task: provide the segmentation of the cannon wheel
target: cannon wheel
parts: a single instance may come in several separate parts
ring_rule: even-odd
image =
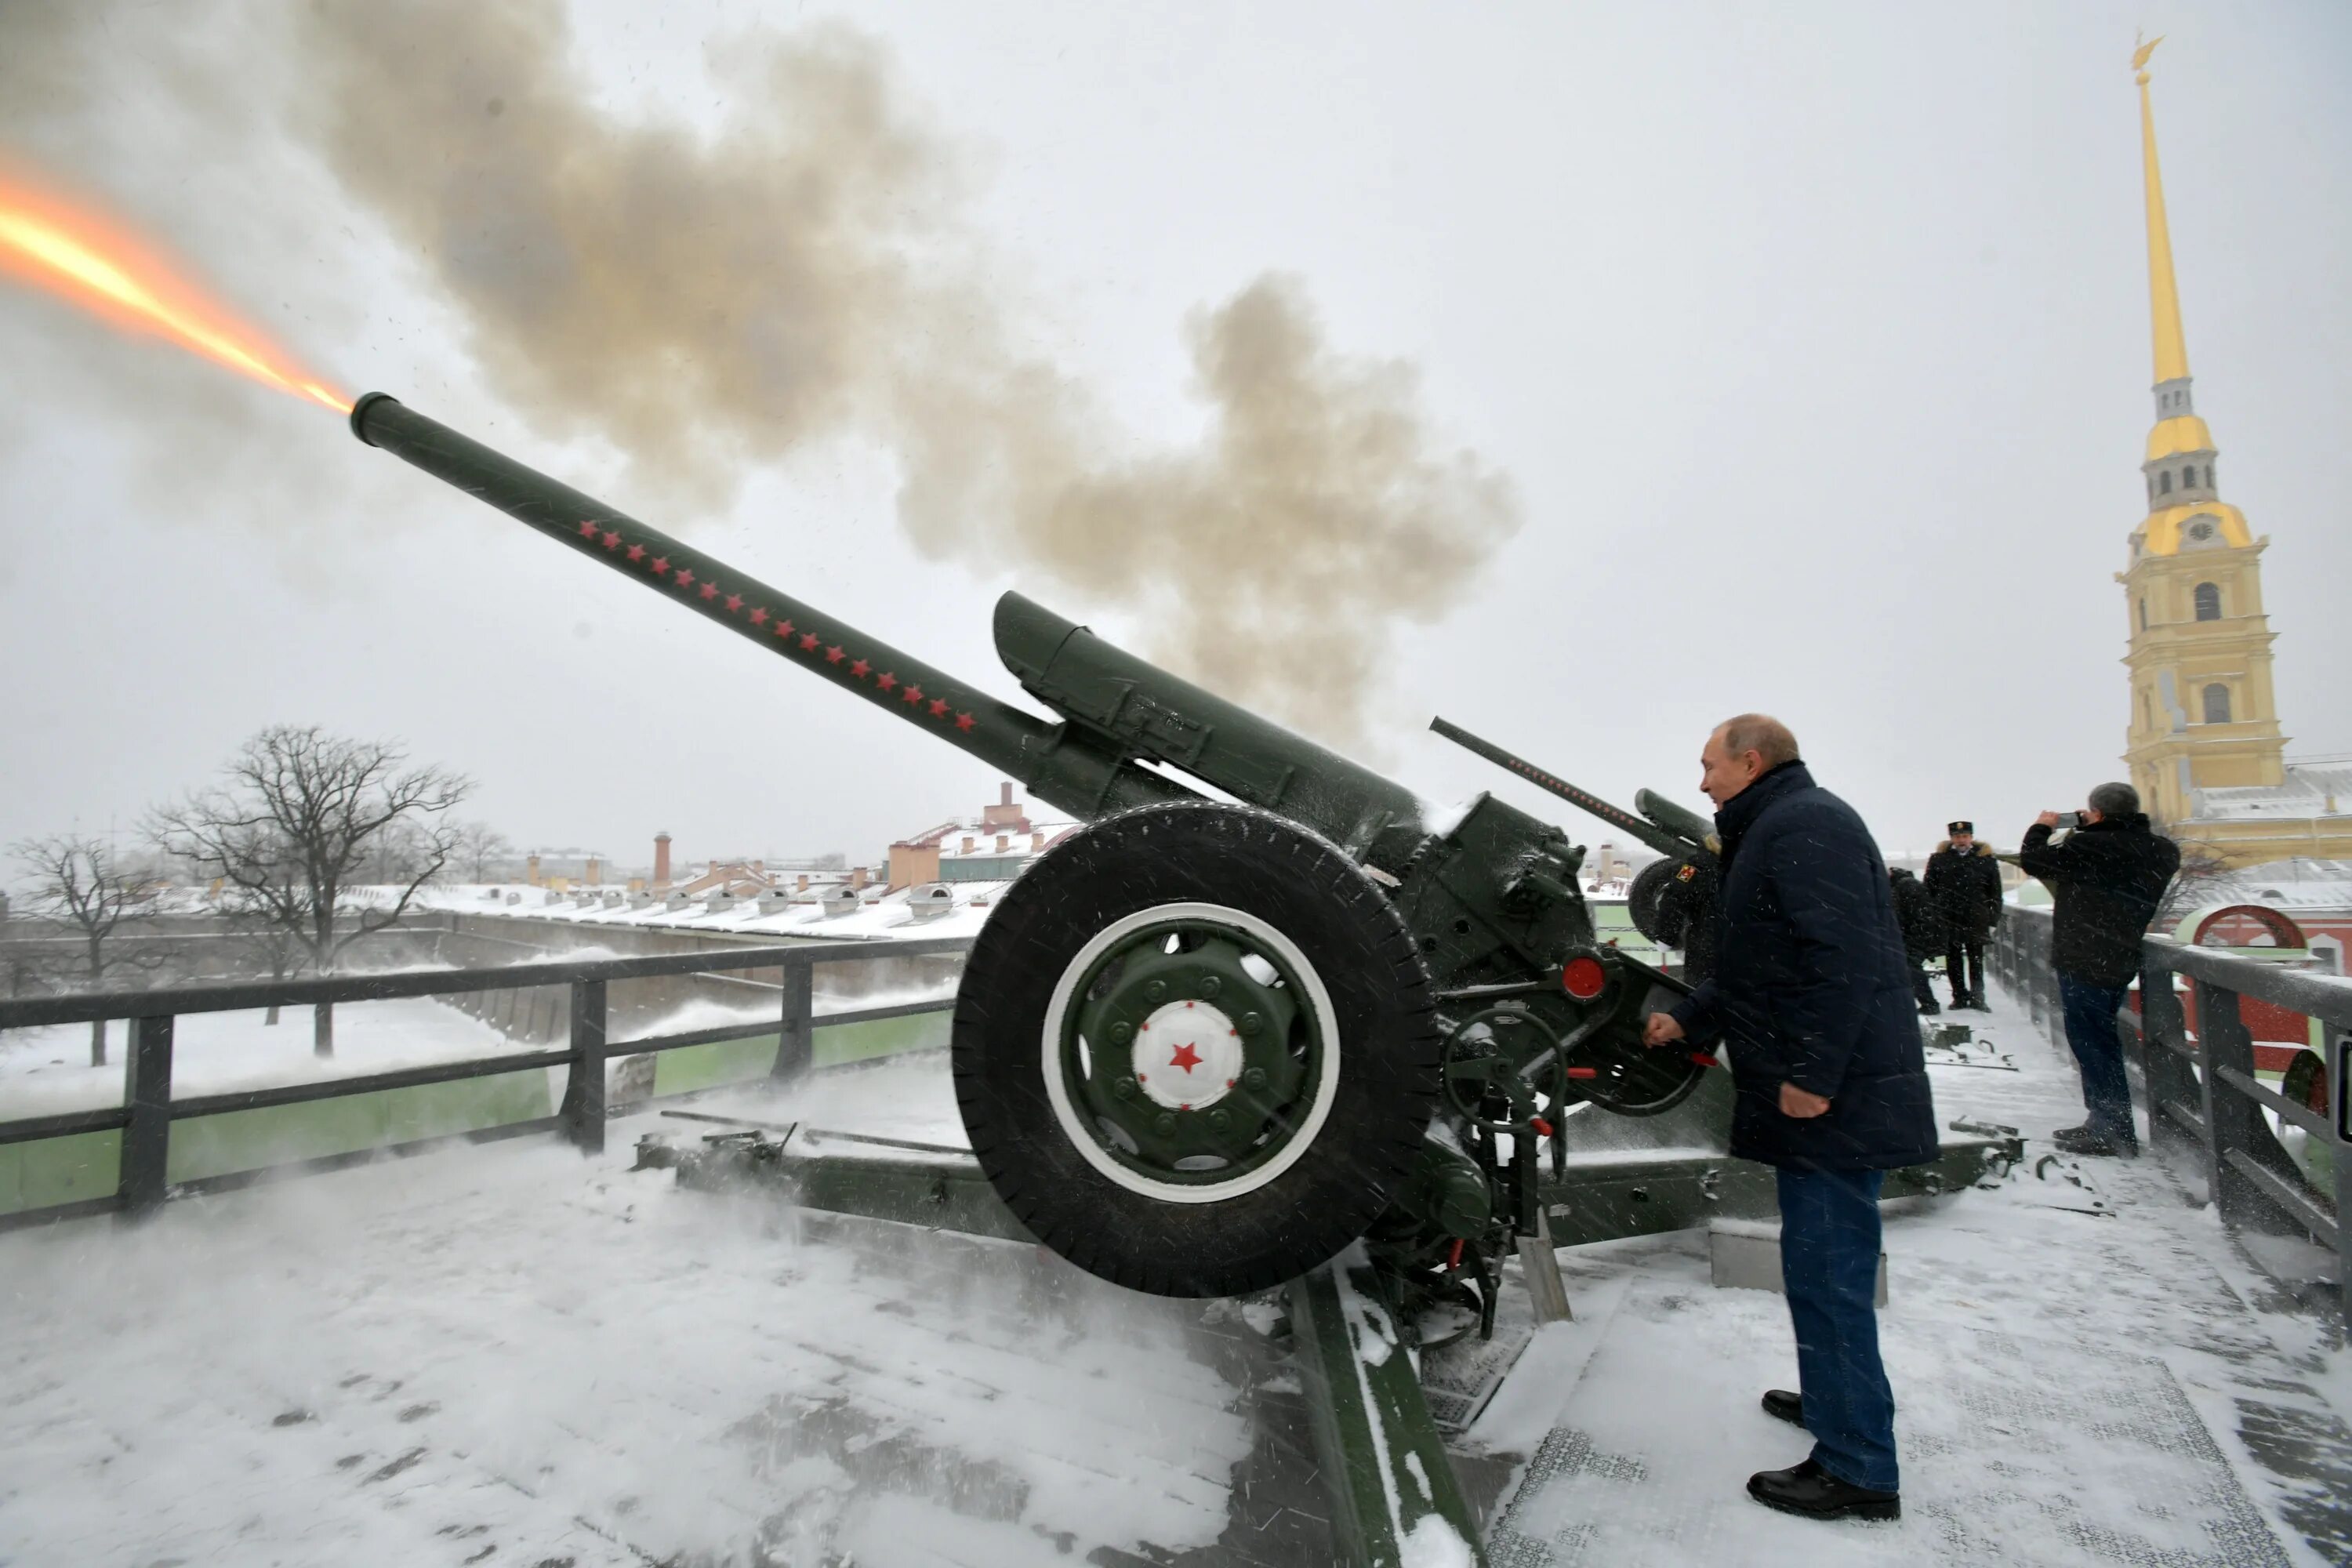
[[[1177,1298],[1242,1294],[1286,1280],[1336,1255],[1387,1208],[1416,1156],[1438,1095],[1439,1045],[1430,984],[1408,929],[1381,889],[1333,844],[1269,812],[1203,802],[1143,807],[1086,828],[1042,856],[1004,895],[971,951],[953,1016],[951,1058],[957,1097],[974,1153],[999,1195],[1036,1238],[1080,1267],[1123,1286]]]

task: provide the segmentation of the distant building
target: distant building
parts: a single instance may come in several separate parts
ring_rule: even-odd
[[[1013,795],[1013,784],[1002,784],[999,801],[983,808],[977,817],[954,818],[888,846],[887,889],[891,891],[934,883],[1011,881],[1036,857],[1079,826],[1071,821],[1034,822]]]

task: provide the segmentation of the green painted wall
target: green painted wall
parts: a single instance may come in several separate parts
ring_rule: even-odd
[[[108,1196],[118,1188],[121,1133],[113,1130],[0,1146],[0,1214]]]

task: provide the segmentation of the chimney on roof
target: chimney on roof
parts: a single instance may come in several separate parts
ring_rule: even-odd
[[[973,837],[968,835],[963,837],[961,841],[961,852],[966,854],[971,853],[975,846],[975,840]]]
[[[527,857],[527,883],[531,886],[540,886],[541,880],[540,872],[541,858],[536,852]]]
[[[658,832],[654,840],[655,850],[652,886],[656,892],[667,892],[671,885],[671,861],[670,855],[671,837],[666,832]]]
[[[1045,835],[1042,832],[1034,832],[1031,837],[1032,840],[1031,848],[1033,853],[1042,852],[1045,843]]]
[[[1004,782],[1001,784],[1000,805],[1010,805],[1013,803],[1013,784],[1010,782]]]
[[[600,858],[593,855],[586,858],[583,880],[585,885],[591,887],[601,887],[601,869]]]
[[[869,884],[869,869],[862,865],[849,868],[849,887],[855,890],[862,890]]]
[[[804,872],[798,875],[796,891],[805,891],[810,884],[810,876]]]
[[[1000,834],[996,836],[995,846],[996,852],[1002,854],[1009,848],[1009,838],[1007,835]]]

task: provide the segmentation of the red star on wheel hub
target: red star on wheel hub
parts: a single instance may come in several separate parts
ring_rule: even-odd
[[[1189,1074],[1202,1059],[1192,1045],[1188,1042],[1177,1047],[1171,1056],[1170,1066],[1181,1068]]]

